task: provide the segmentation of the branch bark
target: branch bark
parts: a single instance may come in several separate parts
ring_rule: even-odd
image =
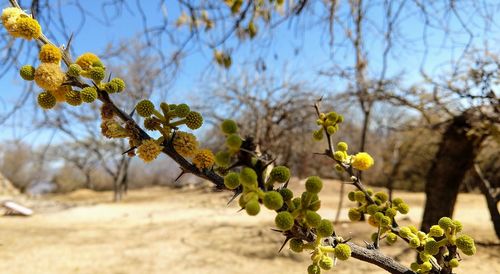
[[[383,254],[378,250],[374,249],[370,249],[364,248],[353,243],[349,242],[348,244],[351,248],[352,252],[351,256],[354,258],[376,265],[390,273],[397,274],[416,274],[412,270],[402,265],[394,260],[394,259]]]

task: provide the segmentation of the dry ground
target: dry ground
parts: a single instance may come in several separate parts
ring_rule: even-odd
[[[294,254],[285,249],[281,254],[277,254],[282,238],[279,234],[271,231],[273,215],[267,211],[254,218],[238,212],[235,204],[226,206],[230,193],[213,193],[206,189],[183,189],[151,188],[131,191],[122,203],[109,202],[112,194],[108,192],[95,193],[84,189],[67,195],[60,195],[40,200],[21,200],[37,210],[37,214],[29,218],[17,217],[0,217],[0,273],[18,274],[67,273],[208,273],[241,273],[256,274],[305,273],[308,262],[307,254]],[[460,195],[455,217],[464,223],[465,231],[482,243],[497,244],[489,247],[478,245],[478,254],[473,257],[465,257],[457,273],[500,273],[500,249],[491,224],[484,200],[481,195],[465,194]],[[360,244],[371,235],[372,229],[366,224],[343,223],[336,226],[337,233]],[[340,262],[332,273],[385,273],[377,267],[352,259],[346,262]],[[326,217],[334,219],[339,184],[331,181],[322,195],[323,206],[321,212]],[[398,192],[397,195],[407,200],[413,208],[408,217],[400,223],[417,222],[421,217],[424,198],[422,194]],[[383,245],[382,250],[409,265],[414,255],[400,246],[390,247]],[[294,182],[297,191],[304,187],[298,182]]]

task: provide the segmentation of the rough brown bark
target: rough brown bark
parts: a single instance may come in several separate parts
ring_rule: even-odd
[[[474,159],[478,153],[483,137],[467,134],[473,126],[474,114],[472,111],[466,111],[461,114],[454,117],[447,127],[444,133],[437,153],[427,174],[425,191],[426,193],[426,201],[424,214],[421,226],[421,230],[427,232],[432,225],[436,224],[441,217],[445,216],[452,217],[457,196],[462,182],[468,170],[472,168]]]
[[[499,201],[498,195],[496,195],[491,186],[491,184],[483,175],[478,165],[475,163],[474,168],[475,173],[478,178],[477,183],[481,191],[485,197],[487,204],[497,237],[500,239],[500,213],[498,209],[497,205]]]
[[[352,257],[378,266],[390,273],[405,274],[416,274],[412,270],[404,266],[397,262],[393,258],[383,255],[379,250],[373,249],[369,249],[361,247],[353,243],[349,242],[350,243],[346,243],[351,247],[352,253]]]

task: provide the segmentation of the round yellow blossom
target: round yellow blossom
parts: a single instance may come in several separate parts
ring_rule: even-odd
[[[24,11],[18,8],[14,7],[9,7],[2,10],[2,22],[6,29],[10,32],[17,19],[21,14],[25,14]]]
[[[77,58],[75,63],[79,65],[83,70],[89,70],[92,66],[94,62],[100,62],[100,59],[95,54],[88,52],[81,55]]]
[[[2,23],[5,24],[7,20],[11,19],[10,18],[19,16],[19,15],[24,13],[24,11],[16,7],[9,7],[4,9],[3,8],[1,17],[2,19]]]
[[[185,157],[189,157],[193,155],[197,150],[199,145],[198,142],[193,134],[185,132],[179,131],[175,133],[175,136],[172,142],[172,144],[175,150],[181,155]]]
[[[57,102],[65,102],[66,100],[66,95],[71,89],[71,87],[69,86],[64,85],[55,90],[49,91],[56,99]]]
[[[36,70],[34,79],[37,85],[43,89],[48,90],[56,90],[61,86],[65,79],[65,75],[58,64],[46,63],[42,63]]]
[[[41,47],[39,54],[39,60],[43,63],[54,63],[58,64],[61,60],[62,58],[62,54],[59,48],[51,44],[46,44]]]
[[[215,157],[211,151],[207,149],[201,149],[196,152],[193,158],[193,164],[200,169],[208,168],[212,166],[214,166],[213,165],[215,161]]]
[[[160,120],[154,117],[149,117],[145,119],[144,120],[144,127],[148,130],[149,130],[153,131],[159,129],[161,125]]]
[[[149,140],[144,140],[137,150],[138,156],[146,162],[150,162],[156,159],[162,151],[163,147],[159,145],[156,141],[152,139],[147,139]]]
[[[102,135],[108,138],[125,138],[129,136],[128,132],[127,131],[120,123],[113,119],[104,119],[101,124],[101,131]]]
[[[13,31],[8,32],[13,36],[16,37],[20,37],[29,40],[33,39],[37,39],[41,36],[42,32],[41,27],[38,22],[38,21],[26,15],[21,14],[12,26]]]
[[[352,160],[352,165],[355,169],[362,170],[366,170],[369,168],[374,164],[374,160],[368,153],[364,152],[360,152],[355,155]]]

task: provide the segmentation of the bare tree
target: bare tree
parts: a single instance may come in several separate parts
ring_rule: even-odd
[[[247,71],[243,71],[236,76],[228,75],[223,81],[215,81],[208,88],[206,98],[200,107],[209,120],[217,126],[226,117],[230,114],[240,125],[242,136],[252,136],[261,153],[271,156],[277,164],[285,164],[294,170],[298,176],[306,176],[313,169],[321,169],[321,157],[312,158],[311,149],[317,147],[317,152],[322,152],[312,138],[316,118],[311,110],[314,102],[320,95],[304,83],[294,80],[293,74],[287,77],[283,74],[278,77],[267,71],[262,71],[258,73]],[[213,140],[221,140],[224,138],[209,138]]]

